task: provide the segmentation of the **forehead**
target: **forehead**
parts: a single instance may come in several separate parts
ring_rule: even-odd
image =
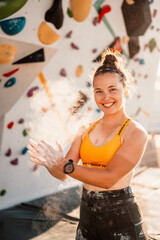
[[[95,77],[93,83],[93,87],[96,88],[100,88],[112,86],[117,86],[118,88],[118,86],[122,87],[122,83],[120,79],[120,76],[116,73],[104,73],[106,74],[102,74]]]

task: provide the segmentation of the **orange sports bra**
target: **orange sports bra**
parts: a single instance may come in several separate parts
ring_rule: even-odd
[[[101,146],[97,147],[93,145],[89,138],[89,135],[90,133],[100,121],[102,118],[92,125],[94,126],[92,126],[84,137],[82,141],[81,147],[80,150],[80,157],[82,161],[83,166],[88,166],[102,168],[107,168],[107,166],[116,152],[118,150],[122,143],[121,142],[121,135],[127,125],[130,121],[132,119],[127,118],[121,126],[116,135],[115,135],[113,139]]]

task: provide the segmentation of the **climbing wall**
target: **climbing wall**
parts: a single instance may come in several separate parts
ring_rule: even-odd
[[[1,111],[0,122],[0,209],[6,208],[22,202],[30,200],[71,187],[81,183],[71,179],[63,183],[49,175],[46,169],[38,166],[31,162],[27,154],[27,146],[29,138],[38,141],[42,138],[54,145],[57,138],[63,146],[66,153],[74,136],[80,126],[100,118],[102,114],[93,101],[92,82],[92,76],[94,69],[98,66],[102,51],[108,47],[121,51],[128,66],[134,74],[137,91],[131,99],[127,99],[127,111],[130,116],[143,124],[147,130],[151,117],[152,100],[154,93],[154,83],[156,75],[159,57],[160,17],[158,9],[159,7],[157,1],[140,1],[128,0],[124,1],[110,0],[106,1],[102,0],[93,1],[89,0],[76,0],[64,1],[56,0],[52,1],[28,0],[18,7],[3,5],[0,9],[1,16],[0,23],[0,107]],[[133,27],[132,14],[136,17],[139,24]],[[130,31],[137,28],[138,31]],[[131,14],[126,15],[127,11]]]

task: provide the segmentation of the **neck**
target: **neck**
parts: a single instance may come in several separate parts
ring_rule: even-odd
[[[117,123],[122,122],[127,118],[127,115],[125,111],[123,110],[120,111],[114,114],[111,114],[107,115],[109,114],[104,114],[103,118],[105,122],[109,125],[113,125]]]

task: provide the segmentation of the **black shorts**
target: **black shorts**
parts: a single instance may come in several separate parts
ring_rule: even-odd
[[[142,216],[141,211],[138,205],[135,200],[131,187],[128,187],[123,189],[110,191],[100,191],[102,192],[87,191],[84,187],[83,190],[80,209],[80,219],[76,234],[76,240],[144,240],[149,239],[147,235]]]

